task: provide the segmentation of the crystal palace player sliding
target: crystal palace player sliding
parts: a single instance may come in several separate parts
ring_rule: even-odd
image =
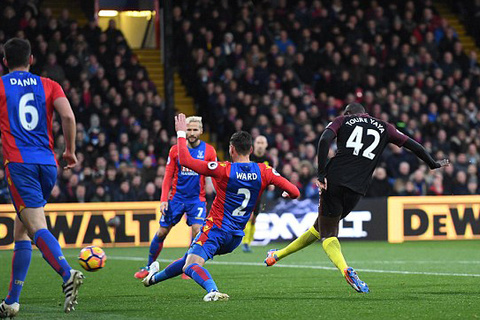
[[[180,164],[178,158],[178,149],[176,145],[173,145],[169,153],[164,181],[162,187],[161,201],[160,210],[162,214],[159,228],[151,242],[150,247],[147,266],[142,268],[134,274],[135,278],[142,279],[148,275],[148,266],[157,259],[163,247],[163,243],[168,234],[173,226],[177,224],[185,212],[187,216],[187,224],[192,227],[192,238],[194,238],[199,232],[204,223],[206,215],[205,182],[205,176],[201,175]],[[186,132],[189,150],[190,155],[194,158],[209,161],[216,161],[216,151],[212,146],[204,142],[199,139],[203,132],[202,117],[193,116],[186,118],[187,128]],[[170,189],[173,190],[169,195]]]
[[[75,154],[75,121],[73,112],[60,85],[52,80],[31,74],[29,68],[33,61],[29,41],[13,38],[5,43],[4,48],[5,54],[4,63],[11,72],[0,79],[0,125],[8,186],[17,214],[14,229],[14,239],[15,243],[10,286],[7,297],[0,305],[0,317],[13,317],[19,312],[19,298],[30,264],[32,253],[31,238],[42,253],[44,258],[63,279],[63,290],[65,294],[64,311],[70,313],[76,303],[78,288],[82,283],[83,276],[81,272],[72,269],[63,254],[57,240],[48,230],[43,208],[55,184],[57,175],[57,164],[53,148],[52,122],[54,109],[60,114],[66,146],[63,156],[67,163],[66,169],[73,168],[77,162]]]
[[[192,278],[207,291],[203,301],[211,301],[228,300],[229,296],[219,292],[215,283],[209,273],[203,266],[205,262],[214,256],[232,252],[242,242],[243,230],[248,221],[257,201],[266,187],[272,184],[284,190],[284,197],[297,198],[299,195],[299,190],[269,166],[250,162],[249,157],[252,151],[252,137],[246,132],[237,132],[231,136],[229,152],[234,163],[224,162],[210,162],[194,159],[188,151],[186,143],[186,127],[185,115],[181,114],[175,118],[178,140],[179,160],[181,165],[189,168],[199,173],[213,178],[217,193],[205,225],[195,239],[186,254],[180,259],[173,262],[159,273],[159,265],[156,261],[150,265],[149,275],[142,281],[146,287],[179,275],[183,272]]]
[[[410,150],[418,157],[427,163],[432,170],[449,165],[449,161],[445,159],[438,162],[433,159],[421,145],[395,129],[393,125],[369,116],[362,105],[357,103],[352,103],[346,107],[344,115],[337,118],[329,124],[320,139],[318,149],[318,183],[320,196],[319,213],[317,220],[310,229],[282,250],[269,250],[265,262],[268,266],[272,266],[279,260],[307,246],[320,239],[324,250],[330,259],[342,273],[349,284],[358,292],[367,293],[369,289],[365,282],[360,280],[353,268],[348,266],[342,254],[340,244],[337,238],[339,221],[348,215],[368,189],[372,174],[387,144],[392,143]],[[327,158],[330,146],[336,136],[338,150],[335,156],[327,163]]]

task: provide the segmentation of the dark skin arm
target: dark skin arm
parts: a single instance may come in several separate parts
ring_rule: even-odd
[[[435,161],[427,151],[424,147],[414,140],[410,138],[404,143],[403,147],[409,150],[414,153],[417,157],[424,161],[429,167],[431,169],[437,169],[443,167],[450,165],[448,164],[450,163],[448,159],[444,159],[439,161]]]
[[[326,168],[328,158],[328,154],[330,146],[336,136],[334,132],[327,128],[323,133],[319,141],[317,151],[317,162],[318,166],[317,177],[318,178],[317,185],[319,188],[319,192],[327,189]]]

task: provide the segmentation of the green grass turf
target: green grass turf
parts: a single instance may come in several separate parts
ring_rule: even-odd
[[[149,248],[106,248],[108,259],[105,268],[95,273],[85,272],[87,278],[81,289],[77,310],[68,315],[62,313],[63,297],[59,278],[42,259],[38,251],[34,251],[31,266],[22,295],[20,319],[209,319],[213,318],[222,319],[475,319],[480,317],[480,241],[453,241],[449,242],[412,242],[401,244],[391,244],[380,242],[343,242],[343,251],[349,263],[359,270],[360,278],[367,282],[371,290],[370,294],[359,294],[349,287],[338,271],[316,267],[333,267],[318,243],[279,262],[277,266],[269,268],[253,264],[263,262],[267,248],[253,247],[254,253],[246,254],[239,249],[231,254],[214,258],[214,263],[207,265],[220,290],[229,294],[231,298],[229,302],[207,303],[202,301],[205,292],[191,280],[183,280],[179,277],[148,288],[133,278],[133,274],[144,262],[132,260],[146,257]],[[0,255],[0,289],[2,295],[6,293],[9,281],[11,252],[2,251]],[[173,260],[183,255],[186,249],[164,249],[160,259]],[[79,268],[75,258],[79,250],[65,250],[66,257],[75,268]],[[401,271],[439,273],[443,275],[419,274],[382,273],[378,271]],[[451,274],[476,274],[477,276],[456,276]],[[242,262],[246,264],[227,265],[234,262]],[[162,262],[162,267],[168,263]]]

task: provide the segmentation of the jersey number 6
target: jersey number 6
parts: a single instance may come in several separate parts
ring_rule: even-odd
[[[27,105],[30,101],[34,101],[34,93],[28,93],[23,95],[20,99],[19,104],[19,116],[21,124],[24,129],[28,131],[34,130],[37,126],[39,119],[38,110],[33,106]],[[30,116],[30,120],[27,119],[27,114],[31,115]]]

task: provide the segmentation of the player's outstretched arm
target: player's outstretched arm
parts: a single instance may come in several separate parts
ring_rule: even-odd
[[[161,201],[165,203],[168,199],[168,195],[170,191],[172,185],[175,169],[177,157],[177,151],[175,146],[170,149],[170,150],[166,166],[164,179],[162,185]]]
[[[402,146],[411,151],[419,158],[425,162],[430,168],[431,169],[435,169],[443,167],[448,166],[450,163],[448,159],[444,159],[439,161],[435,161],[427,151],[424,147],[414,140],[410,138],[408,138]]]
[[[177,133],[177,138],[178,156],[180,164],[181,165],[190,169],[202,175],[216,177],[221,177],[223,172],[221,168],[218,164],[218,162],[210,162],[197,159],[193,158],[190,154],[187,147],[186,136],[187,125],[186,124],[186,118],[184,114],[180,113],[179,115],[175,117],[175,126]]]
[[[74,167],[77,163],[77,159],[75,153],[76,124],[75,117],[69,102],[67,98],[63,97],[58,97],[60,98],[55,99],[53,104],[55,109],[60,115],[66,147],[63,156],[67,163],[66,169],[70,169]]]
[[[298,198],[300,196],[300,192],[298,188],[286,179],[283,177],[274,169],[270,167],[267,167],[267,175],[269,178],[269,184],[272,184],[281,189],[284,190],[283,197],[287,197],[294,199]]]

